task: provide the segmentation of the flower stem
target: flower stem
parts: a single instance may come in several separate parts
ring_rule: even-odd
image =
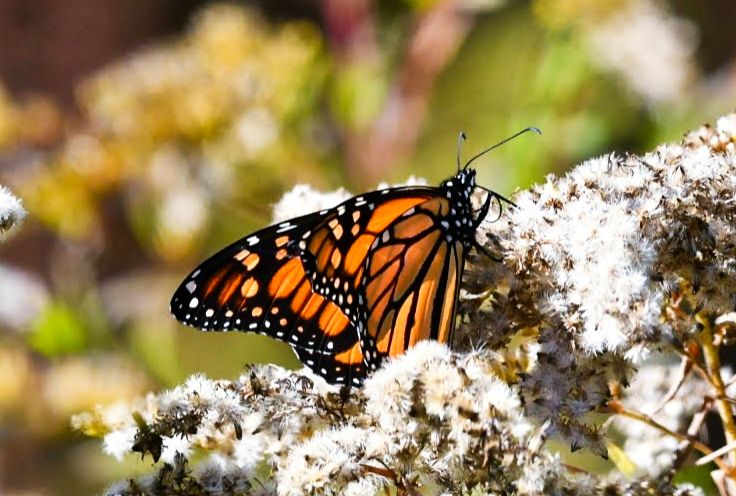
[[[666,435],[673,437],[683,442],[687,442],[691,444],[693,448],[702,453],[707,455],[713,452],[711,448],[696,439],[672,430],[661,424],[655,420],[650,416],[643,413],[628,409],[622,404],[616,400],[608,401],[608,407],[617,414],[640,421],[658,430]],[[733,469],[719,458],[713,461],[727,473],[731,473]]]
[[[736,423],[734,419],[732,407],[726,399],[727,396],[723,379],[720,372],[721,368],[720,360],[718,352],[718,348],[714,345],[712,328],[710,320],[700,315],[697,320],[703,327],[700,336],[706,368],[712,384],[716,392],[715,397],[715,403],[722,422],[726,438],[727,444],[736,443]],[[729,460],[732,467],[736,467],[736,452],[733,451],[729,453]]]

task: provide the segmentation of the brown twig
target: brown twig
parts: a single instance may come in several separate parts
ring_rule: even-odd
[[[712,398],[705,398],[701,407],[695,414],[692,419],[687,431],[687,440],[680,443],[680,445],[675,453],[671,473],[673,475],[683,466],[689,455],[692,449],[692,444],[691,440],[696,438],[705,420],[706,416],[712,405]]]
[[[413,486],[406,481],[402,480],[394,471],[387,467],[378,467],[366,464],[362,464],[361,467],[364,472],[374,474],[392,480],[397,489],[397,494],[401,494],[404,493],[410,496],[421,496],[413,487]]]
[[[722,422],[726,439],[728,445],[736,442],[736,423],[734,419],[732,407],[724,398],[727,398],[726,389],[721,374],[721,366],[717,348],[713,341],[712,326],[709,319],[698,315],[697,320],[704,327],[700,334],[702,347],[707,371],[716,393],[715,403]],[[730,463],[732,467],[736,467],[736,452],[729,452]],[[732,471],[728,473],[733,475]]]
[[[683,358],[690,359],[692,362],[693,369],[707,382],[713,386],[712,379],[705,368],[704,364],[701,363],[698,359],[698,355],[700,352],[700,348],[698,344],[698,354],[694,354],[691,350],[683,350],[677,347],[674,347],[674,351],[682,356]]]
[[[678,381],[673,384],[670,389],[665,395],[658,406],[653,410],[652,415],[657,413],[670,401],[676,396],[692,370],[695,362],[689,357],[686,356],[682,359]]]
[[[615,413],[644,423],[658,430],[664,434],[675,438],[682,442],[689,442],[693,448],[706,455],[714,452],[711,448],[701,442],[686,435],[671,430],[658,422],[648,415],[643,413],[628,409],[618,401],[614,400],[608,402],[607,406]],[[719,458],[713,461],[727,473],[732,473],[734,469]]]

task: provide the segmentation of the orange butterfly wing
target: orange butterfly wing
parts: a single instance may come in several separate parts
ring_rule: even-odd
[[[399,355],[420,340],[433,339],[442,342],[449,342],[454,328],[455,309],[464,262],[464,246],[459,240],[449,238],[442,228],[442,223],[450,207],[447,199],[436,197],[421,203],[388,226],[371,251],[367,261],[364,279],[366,310],[366,330],[361,336],[361,342],[369,366],[372,370],[383,357]]]
[[[183,324],[204,330],[221,331],[235,330],[265,334],[288,343],[295,348],[336,355],[351,349],[358,343],[357,330],[337,305],[312,290],[312,284],[298,255],[297,241],[310,227],[319,223],[321,216],[313,214],[261,230],[232,244],[201,264],[181,284],[172,297],[171,312]],[[345,382],[364,375],[362,361],[337,371]],[[336,376],[330,375],[331,382],[337,382]],[[306,366],[315,367],[305,361]]]
[[[463,170],[437,188],[416,186],[377,191],[353,198],[334,208],[294,219],[259,231],[232,244],[203,263],[184,280],[172,298],[171,311],[184,324],[206,330],[259,332],[290,343],[303,363],[332,383],[359,385],[369,371],[376,368],[385,357],[398,355],[421,339],[433,339],[443,342],[451,341],[458,292],[464,264],[464,251],[473,244],[478,220],[473,218],[469,198],[474,186],[474,170]],[[478,219],[489,209],[486,201]]]
[[[310,350],[296,350],[302,361],[311,360],[321,365],[328,360],[336,362],[330,365],[347,364],[362,359],[369,370],[375,370],[386,356],[398,356],[419,340],[434,339],[444,343],[450,341],[454,325],[455,308],[464,261],[464,247],[460,240],[448,239],[443,222],[450,210],[449,202],[432,191],[427,194],[396,195],[377,206],[369,204],[366,212],[356,209],[330,217],[315,230],[306,249],[307,266],[314,279],[314,290],[335,302],[350,318],[360,337],[360,344],[338,355],[326,357]],[[358,196],[358,207],[364,206]]]
[[[365,376],[365,358],[361,350],[359,332],[363,302],[361,279],[368,250],[375,239],[390,222],[412,205],[426,200],[426,193],[416,198],[417,191],[395,189],[400,197],[376,206],[382,198],[383,190],[354,198],[331,210],[315,213],[258,231],[228,246],[197,267],[181,284],[172,297],[171,312],[183,324],[204,330],[225,331],[234,330],[264,334],[286,342],[292,346],[302,362],[331,382],[360,384]]]

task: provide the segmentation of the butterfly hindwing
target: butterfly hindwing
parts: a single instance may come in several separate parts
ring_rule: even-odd
[[[356,386],[362,384],[367,372],[365,361],[359,341],[357,339],[352,347],[339,353],[321,353],[301,348],[294,348],[295,353],[301,362],[309,367],[315,372],[325,378],[328,382]]]
[[[420,340],[433,339],[443,342],[450,341],[454,323],[455,308],[464,261],[462,243],[448,235],[444,225],[449,205],[445,198],[434,197],[421,203],[391,223],[377,240],[366,261],[363,283],[366,311],[365,330],[361,333],[361,344],[369,369],[374,369],[386,356],[397,356]]]

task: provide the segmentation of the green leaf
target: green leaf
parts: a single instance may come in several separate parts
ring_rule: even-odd
[[[386,95],[386,85],[383,72],[378,64],[360,63],[354,63],[337,72],[334,77],[331,95],[331,106],[334,114],[343,125],[353,128],[359,128],[368,124],[373,121],[380,111]]]
[[[174,326],[170,322],[162,323],[154,323],[137,322],[129,332],[130,344],[133,351],[155,377],[166,386],[175,386],[183,377],[180,369],[177,336],[177,332],[186,332],[182,329]]]
[[[712,463],[699,466],[693,465],[684,467],[675,474],[673,481],[676,485],[688,483],[694,485],[702,489],[707,496],[718,496],[718,490],[710,474],[712,471],[718,469],[715,464]]]
[[[638,467],[619,446],[611,442],[607,444],[609,458],[616,466],[623,475],[628,478],[634,477],[638,471]]]
[[[88,338],[83,318],[64,302],[55,301],[47,305],[31,326],[32,331],[28,338],[29,345],[38,352],[49,357],[80,352],[86,348]]]

